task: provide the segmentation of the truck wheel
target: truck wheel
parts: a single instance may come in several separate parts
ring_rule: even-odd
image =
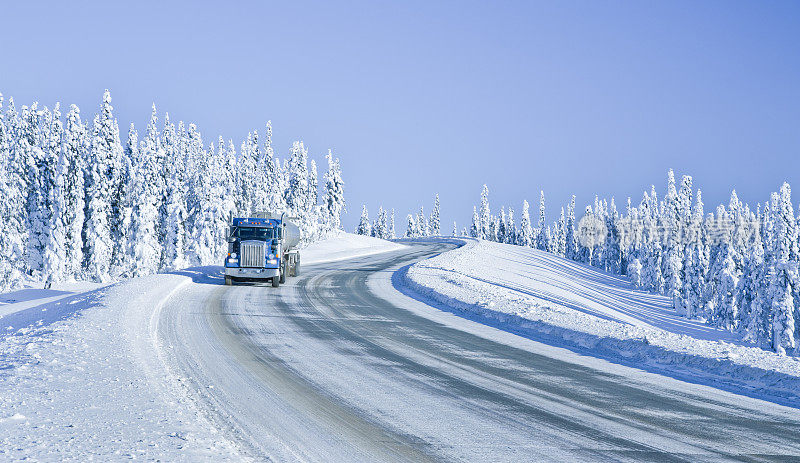
[[[233,280],[231,276],[225,276],[225,285],[230,286],[233,284]]]
[[[279,277],[272,277],[272,287],[279,287],[280,282]]]
[[[280,274],[280,282],[281,284],[285,283],[286,279],[286,274],[287,266],[284,264],[282,267]]]
[[[294,275],[295,277],[299,276],[300,272],[300,263],[299,259],[298,259],[295,264],[294,269]]]

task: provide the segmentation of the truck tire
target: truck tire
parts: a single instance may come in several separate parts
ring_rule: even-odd
[[[275,288],[279,287],[280,281],[279,277],[272,277],[272,287],[276,287]]]
[[[295,277],[299,276],[300,272],[300,262],[299,257],[298,257],[295,263],[294,270],[294,275]]]
[[[283,284],[286,282],[286,266],[284,265],[281,272],[280,273],[280,283]]]
[[[225,284],[226,286],[230,286],[233,284],[233,280],[231,276],[225,276]]]

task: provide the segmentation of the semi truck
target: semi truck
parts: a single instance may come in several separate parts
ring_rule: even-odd
[[[224,263],[225,285],[231,285],[237,281],[271,281],[272,286],[276,287],[285,282],[287,276],[295,276],[299,274],[300,256],[296,248],[300,240],[300,229],[290,220],[297,220],[284,214],[278,215],[267,213],[256,213],[251,217],[232,217],[228,239],[228,254]]]

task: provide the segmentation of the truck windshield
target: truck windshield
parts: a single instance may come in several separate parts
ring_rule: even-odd
[[[234,232],[236,237],[243,241],[250,240],[259,240],[264,241],[274,239],[274,228],[252,227],[237,227]]]

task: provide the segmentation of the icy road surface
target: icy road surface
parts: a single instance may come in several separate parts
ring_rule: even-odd
[[[284,461],[415,461],[438,460],[487,461],[674,461],[768,460],[800,458],[800,414],[797,410],[628,368],[539,343],[438,310],[403,295],[391,285],[394,270],[455,247],[452,243],[413,243],[401,250],[305,266],[301,276],[276,289],[266,285],[223,286],[218,267],[190,272],[193,281],[176,290],[157,314],[155,346],[172,373],[181,380],[188,397],[227,438],[254,458]]]

